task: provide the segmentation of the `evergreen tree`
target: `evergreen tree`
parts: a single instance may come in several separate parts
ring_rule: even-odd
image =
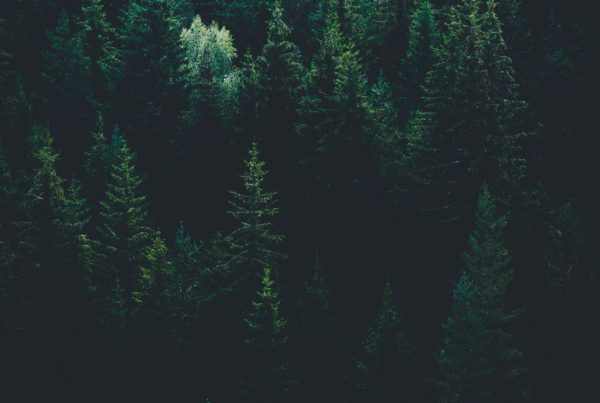
[[[117,56],[114,44],[116,33],[112,25],[108,22],[104,7],[102,0],[84,0],[82,8],[82,16],[79,24],[81,28],[81,33],[84,46],[84,51],[90,62],[90,68],[91,84],[94,100],[98,108],[106,108],[109,96],[113,90],[117,64]]]
[[[317,254],[310,277],[304,284],[304,294],[299,303],[298,307],[301,322],[295,343],[295,349],[298,353],[296,361],[302,364],[296,366],[300,380],[303,400],[317,400],[317,394],[319,401],[330,401],[340,397],[338,387],[341,383],[342,369],[345,359],[340,344],[341,338],[339,325],[331,305],[331,291],[328,284],[328,279]],[[316,361],[320,364],[315,366]]]
[[[422,0],[417,3],[410,16],[410,23],[408,37],[408,43],[406,59],[406,63],[408,67],[408,78],[407,93],[409,107],[413,110],[418,109],[422,95],[422,87],[425,83],[426,76],[436,63],[436,49],[439,45],[440,39],[440,35],[437,26],[435,15],[435,11],[431,3],[427,0]]]
[[[216,152],[215,147],[224,147],[217,141],[226,142],[228,137],[224,132],[228,127],[235,116],[240,81],[238,72],[234,69],[233,64],[236,57],[236,51],[233,45],[233,40],[229,31],[213,22],[210,26],[205,25],[198,15],[191,24],[190,28],[184,28],[181,34],[181,41],[184,52],[184,62],[181,67],[189,97],[187,109],[182,112],[181,123],[185,137],[180,145],[184,149],[189,147],[194,150],[200,148],[202,144]]]
[[[384,402],[393,402],[401,400],[403,396],[414,398],[411,392],[415,386],[411,379],[414,375],[414,360],[413,353],[414,347],[408,338],[394,300],[392,287],[388,276],[384,289],[382,303],[373,326],[369,328],[367,337],[363,345],[364,350],[362,359],[356,362],[363,380],[359,385],[365,397],[372,400]],[[404,381],[403,386],[399,387],[398,383]]]
[[[346,18],[349,22],[349,30],[362,58],[365,62],[367,72],[372,78],[377,76],[379,69],[383,69],[387,77],[392,78],[406,50],[407,31],[409,11],[408,0],[382,0],[378,1],[364,0],[345,1]]]
[[[280,312],[280,302],[277,290],[279,286],[275,285],[271,270],[265,266],[262,275],[262,287],[252,304],[252,309],[249,313],[246,322],[248,333],[245,343],[248,349],[248,374],[242,385],[242,397],[249,401],[286,401],[294,385],[294,381],[290,374],[289,366],[287,360],[287,337],[285,333],[286,322]]]
[[[263,189],[264,178],[268,172],[265,168],[265,162],[261,160],[256,143],[253,144],[249,151],[249,157],[244,163],[246,168],[241,176],[243,181],[243,192],[231,192],[232,198],[230,202],[231,209],[229,213],[237,222],[237,227],[228,237],[230,250],[233,255],[231,261],[234,270],[235,286],[243,288],[250,286],[251,291],[256,289],[256,285],[262,274],[261,269],[267,265],[274,268],[268,270],[277,270],[283,255],[276,250],[278,244],[282,241],[283,237],[274,233],[272,219],[279,213],[276,205],[275,192],[268,192]]]
[[[399,184],[401,190],[410,192],[422,210],[437,213],[437,219],[446,222],[464,219],[483,180],[488,181],[503,203],[509,204],[519,190],[526,172],[526,163],[522,147],[524,139],[532,133],[525,114],[526,105],[519,97],[511,62],[507,55],[500,24],[495,14],[493,1],[465,0],[450,9],[443,45],[438,54],[439,61],[427,77],[422,107],[409,124],[404,140],[403,158]]]
[[[122,16],[122,25],[118,33],[119,42],[118,51],[120,74],[117,86],[117,101],[118,122],[126,133],[132,146],[140,152],[140,162],[142,169],[150,174],[152,187],[169,183],[166,177],[169,171],[165,157],[175,130],[177,118],[183,98],[181,92],[180,68],[181,64],[180,26],[173,14],[172,3],[167,0],[133,0]]]
[[[124,140],[120,139],[117,143],[121,144],[111,168],[111,175],[108,181],[105,198],[100,205],[101,224],[97,228],[99,237],[97,270],[99,271],[97,288],[101,304],[109,313],[117,307],[127,322],[137,315],[149,298],[154,279],[164,268],[166,259],[164,246],[158,232],[150,227],[145,197],[140,192],[142,180],[135,171],[134,156]],[[109,317],[105,320],[120,319]]]
[[[300,52],[296,45],[290,41],[291,30],[283,20],[283,10],[280,1],[276,1],[271,18],[269,22],[268,39],[262,50],[261,56],[257,59],[258,79],[258,92],[261,117],[260,136],[269,136],[263,139],[264,145],[279,150],[285,146],[287,136],[291,135],[293,130],[292,124],[298,99],[298,95],[303,69]],[[277,155],[280,151],[272,155]]]
[[[48,33],[49,49],[44,52],[44,62],[42,77],[47,87],[45,93],[46,119],[48,119],[50,128],[57,137],[57,142],[60,147],[69,150],[79,150],[83,148],[85,143],[80,133],[89,131],[94,119],[94,111],[92,87],[92,67],[90,58],[86,55],[82,33],[73,31],[71,19],[66,12],[61,11],[55,30]],[[80,161],[72,161],[76,167]]]
[[[495,217],[495,204],[489,188],[485,185],[477,203],[475,218],[475,228],[468,242],[469,248],[463,256],[464,266],[460,279],[455,287],[453,295],[452,313],[443,326],[446,332],[438,359],[442,378],[440,384],[440,402],[478,402],[519,401],[523,396],[515,383],[523,372],[519,365],[522,354],[513,344],[510,326],[517,314],[507,309],[507,293],[512,273],[507,267],[510,261],[510,255],[503,242],[503,234],[506,224],[506,217]]]

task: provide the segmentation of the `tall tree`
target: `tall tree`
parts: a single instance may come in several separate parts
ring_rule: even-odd
[[[294,385],[294,381],[290,374],[289,366],[287,360],[287,337],[285,333],[286,322],[281,315],[279,295],[270,268],[264,267],[262,275],[262,287],[258,292],[246,320],[248,335],[245,341],[248,350],[247,377],[243,380],[242,397],[249,401],[283,401],[288,399]]]
[[[509,206],[519,190],[526,172],[526,160],[523,151],[524,140],[532,131],[526,115],[526,103],[520,100],[511,61],[507,56],[500,23],[494,11],[494,1],[464,0],[449,9],[446,31],[438,57],[439,61],[427,77],[422,107],[411,121],[404,137],[402,168],[398,169],[401,179],[400,187],[413,196],[422,210],[436,213],[437,221],[448,222],[464,219],[483,182],[487,181],[503,203]]]
[[[258,93],[261,111],[260,125],[258,139],[263,140],[263,147],[268,147],[279,152],[266,151],[268,155],[277,156],[286,143],[293,131],[293,123],[295,110],[298,100],[299,90],[303,68],[299,49],[290,39],[291,30],[283,19],[283,10],[280,1],[276,1],[268,27],[268,38],[257,61],[258,77]]]
[[[389,79],[396,78],[395,73],[406,50],[407,31],[409,12],[408,0],[382,0],[378,1],[362,0],[345,1],[346,18],[349,23],[349,30],[362,58],[365,62],[367,72],[371,78],[376,78],[381,68]]]
[[[261,160],[256,143],[253,143],[249,151],[248,159],[244,161],[245,169],[241,176],[243,181],[243,192],[231,192],[232,198],[230,202],[231,209],[229,213],[237,222],[237,227],[228,237],[230,244],[230,249],[233,254],[232,259],[236,287],[246,287],[250,286],[250,290],[256,290],[258,281],[263,274],[261,269],[267,265],[273,268],[268,270],[277,270],[283,255],[277,251],[277,245],[282,241],[283,237],[273,232],[273,224],[272,219],[279,213],[276,204],[276,193],[263,190],[265,177],[268,172],[265,168],[265,162]]]
[[[509,251],[504,246],[503,235],[506,224],[506,217],[496,217],[494,200],[487,186],[484,186],[482,193],[478,200],[475,216],[475,228],[468,241],[469,248],[463,256],[464,266],[460,279],[456,285],[453,294],[452,313],[443,326],[446,333],[438,358],[441,373],[440,390],[440,402],[480,402],[519,401],[525,396],[518,386],[519,376],[524,374],[520,364],[522,354],[514,345],[511,326],[516,317],[516,312],[509,310],[507,304],[507,294],[512,272],[507,267],[510,261]]]
[[[220,5],[217,20],[233,30],[237,48],[243,50],[247,49],[254,54],[259,52],[267,37],[267,22],[273,10],[275,2],[270,0],[220,0]]]
[[[79,150],[85,147],[85,137],[80,134],[85,133],[93,127],[94,109],[92,87],[92,67],[90,59],[86,54],[82,33],[74,30],[72,20],[66,12],[62,11],[59,16],[56,28],[48,33],[49,47],[43,54],[44,62],[42,77],[46,85],[45,96],[45,117],[49,122],[50,128],[56,137],[58,146],[69,151]],[[69,161],[73,167],[78,166],[80,161]],[[75,152],[68,152],[68,156],[79,155]]]
[[[411,380],[414,375],[414,348],[406,333],[395,303],[391,284],[388,276],[383,293],[382,304],[372,327],[369,327],[367,338],[363,344],[363,356],[356,362],[362,379],[359,386],[363,394],[370,399],[383,402],[393,402],[402,400],[403,396],[407,398],[414,398],[413,394],[415,385]],[[399,382],[403,382],[400,387]]]
[[[114,42],[116,38],[116,33],[114,28],[108,21],[102,0],[84,0],[82,8],[82,16],[79,22],[85,53],[90,62],[90,70],[91,87],[96,107],[101,110],[106,108],[109,101],[108,97],[113,89],[117,64],[117,56]]]
[[[118,32],[118,59],[120,63],[120,75],[117,85],[117,119],[119,124],[127,134],[131,144],[140,154],[140,166],[151,178],[151,186],[167,185],[169,169],[167,158],[171,141],[175,132],[176,122],[183,98],[181,92],[180,68],[181,64],[180,25],[173,13],[172,2],[165,0],[133,0],[122,16],[122,25]]]
[[[101,222],[98,227],[99,243],[97,249],[98,258],[97,267],[99,272],[97,282],[99,301],[108,312],[107,319],[111,325],[124,326],[138,315],[148,301],[156,277],[165,269],[166,251],[159,232],[150,227],[145,196],[141,194],[142,179],[136,173],[133,154],[122,138],[118,143],[121,145],[112,164],[105,197],[101,204],[100,214]],[[111,312],[119,315],[111,318]],[[117,323],[110,322],[117,319]]]
[[[422,87],[425,83],[425,78],[436,62],[436,48],[440,43],[440,34],[437,25],[434,8],[428,0],[422,0],[417,3],[410,16],[410,21],[406,59],[406,63],[409,69],[407,76],[408,80],[407,93],[409,108],[414,111],[419,108],[422,95]]]

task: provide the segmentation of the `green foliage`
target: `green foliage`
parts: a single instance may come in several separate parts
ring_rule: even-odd
[[[410,123],[405,135],[404,157],[401,165],[399,187],[416,197],[422,210],[435,212],[439,221],[463,219],[483,182],[487,181],[503,203],[510,205],[524,178],[527,165],[522,148],[524,139],[531,134],[531,125],[527,124],[526,103],[520,100],[511,62],[507,55],[500,24],[494,12],[494,2],[465,0],[450,9],[443,44],[437,55],[439,61],[427,77],[422,107]]]
[[[276,1],[268,27],[268,38],[257,61],[259,108],[262,122],[260,135],[267,133],[273,133],[272,138],[266,139],[265,144],[269,145],[274,141],[279,141],[287,135],[291,134],[292,129],[291,125],[298,100],[298,93],[303,72],[300,51],[290,39],[291,30],[283,20],[283,10],[279,1]]]
[[[85,50],[84,37],[81,32],[74,32],[71,19],[66,12],[62,10],[55,29],[47,33],[49,48],[44,53],[44,65],[42,77],[47,87],[46,97],[45,101],[49,109],[49,117],[53,120],[59,116],[63,116],[65,110],[79,114],[79,119],[89,119],[93,113],[92,70],[91,60]]]
[[[426,76],[436,63],[436,49],[440,43],[440,34],[437,25],[435,11],[431,3],[426,0],[422,0],[417,3],[410,16],[410,23],[408,37],[408,44],[406,58],[406,64],[409,70],[407,75],[408,80],[407,87],[409,105],[415,109],[419,107],[421,98],[423,96],[422,87],[425,83]]]
[[[395,68],[399,67],[400,57],[404,54],[406,47],[408,14],[409,10],[408,1],[404,0],[383,0],[377,1],[363,0],[345,1],[345,12],[349,25],[349,29],[353,40],[360,52],[362,58],[365,62],[367,72],[372,76],[378,73],[378,69],[382,69],[391,75],[395,75]]]
[[[289,366],[287,360],[287,337],[285,333],[286,322],[281,315],[279,295],[270,268],[264,267],[262,274],[262,287],[252,304],[252,309],[245,320],[248,331],[248,336],[244,341],[248,349],[249,354],[248,369],[249,374],[243,382],[242,391],[242,397],[250,401],[278,401],[285,400],[293,388],[294,381],[290,374]]]
[[[454,288],[452,313],[443,326],[446,333],[438,358],[442,379],[439,383],[441,392],[440,402],[472,402],[517,401],[523,397],[523,391],[516,388],[518,378],[524,374],[520,364],[522,354],[513,344],[510,326],[516,318],[516,313],[508,310],[506,298],[512,273],[507,267],[510,261],[510,255],[503,243],[503,235],[506,224],[506,217],[496,217],[494,199],[485,185],[478,201],[475,217],[475,228],[468,241],[469,248],[463,256],[464,266],[460,279]]]
[[[265,162],[261,160],[256,143],[253,143],[249,151],[249,158],[244,161],[245,169],[241,177],[243,181],[243,190],[239,192],[231,192],[230,210],[229,214],[237,221],[237,227],[228,237],[230,250],[233,255],[231,259],[236,278],[235,287],[241,287],[249,281],[253,285],[262,274],[260,270],[267,265],[277,270],[283,255],[275,249],[282,240],[283,236],[273,233],[273,219],[278,212],[276,205],[276,193],[263,190],[265,176],[268,172],[265,168]]]
[[[101,303],[105,306],[122,309],[127,320],[131,320],[142,308],[149,298],[153,289],[154,276],[160,275],[165,270],[166,250],[158,232],[149,226],[146,199],[140,192],[142,180],[135,172],[134,156],[124,140],[113,141],[121,145],[115,155],[107,185],[106,195],[100,206],[101,223],[98,227],[99,238],[97,267],[99,271],[97,286]],[[108,317],[109,323],[115,318]]]
[[[238,72],[233,68],[233,63],[236,57],[236,51],[233,45],[233,40],[229,31],[213,22],[210,26],[205,26],[198,15],[191,24],[190,28],[184,28],[181,34],[181,41],[184,52],[184,62],[181,67],[185,83],[189,92],[188,109],[183,112],[182,120],[186,130],[195,133],[202,131],[208,132],[215,131],[221,128],[235,116],[236,106],[240,83]]]
[[[90,62],[91,85],[93,92],[95,101],[99,106],[104,107],[110,93],[113,90],[117,64],[117,52],[114,44],[116,33],[112,25],[108,22],[102,0],[84,0],[82,8],[82,16],[79,23],[81,30],[81,34],[84,45],[84,52]]]
[[[395,303],[391,284],[388,276],[383,293],[382,304],[373,325],[369,327],[367,337],[363,344],[363,356],[356,362],[362,379],[359,386],[363,393],[371,399],[384,402],[391,401],[396,401],[404,395],[413,397],[408,391],[415,386],[409,381],[414,360],[413,352],[414,348],[406,333]],[[399,388],[398,381],[405,381],[403,387]]]
[[[163,151],[168,144],[167,134],[174,129],[178,110],[181,103],[180,82],[181,47],[179,42],[180,34],[180,26],[173,14],[171,2],[166,0],[136,0],[131,2],[122,16],[121,22],[122,26],[118,32],[119,43],[117,56],[119,61],[119,78],[117,86],[117,109],[119,121],[135,149],[147,152],[150,159]]]

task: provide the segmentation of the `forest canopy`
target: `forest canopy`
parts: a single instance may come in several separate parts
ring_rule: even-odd
[[[587,403],[600,401],[600,336],[597,309],[600,305],[600,205],[596,98],[600,39],[594,0],[4,0],[0,7],[0,400],[7,402],[302,402]]]

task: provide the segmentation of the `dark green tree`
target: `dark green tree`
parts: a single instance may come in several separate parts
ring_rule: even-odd
[[[90,62],[91,87],[96,107],[101,110],[107,108],[108,97],[114,89],[114,83],[117,65],[117,52],[114,44],[116,37],[116,32],[113,26],[108,22],[104,7],[102,0],[84,0],[82,8],[82,16],[79,24],[81,29],[81,33],[85,54]]]
[[[304,284],[304,293],[298,305],[298,310],[300,314],[300,326],[296,335],[291,341],[297,354],[294,367],[298,372],[303,400],[313,400],[330,401],[339,398],[339,386],[342,382],[343,368],[346,363],[341,344],[341,338],[339,323],[331,305],[331,292],[326,274],[317,254],[309,279]],[[316,361],[320,364],[315,366]]]
[[[375,78],[382,69],[388,78],[395,78],[396,71],[406,50],[407,31],[409,12],[408,0],[383,0],[379,1],[361,0],[345,1],[345,15],[353,41],[360,53],[361,58],[365,61],[366,70],[370,77]]]
[[[514,79],[512,64],[507,55],[500,24],[494,11],[494,1],[465,0],[448,10],[446,33],[437,56],[439,61],[427,77],[421,109],[411,121],[404,137],[402,167],[398,169],[401,188],[414,197],[421,210],[436,214],[436,220],[446,222],[464,219],[483,182],[487,181],[503,203],[508,206],[519,192],[527,167],[523,147],[524,141],[532,132],[532,125],[527,122],[526,103],[519,98],[518,86]]]
[[[179,40],[181,27],[173,13],[171,0],[133,0],[122,16],[122,25],[118,32],[118,56],[120,71],[117,87],[117,121],[127,135],[130,143],[140,154],[140,166],[152,179],[150,183],[152,187],[168,184],[167,176],[169,169],[166,157],[175,132],[177,117],[184,99],[182,95],[180,74],[182,51]]]
[[[425,78],[436,62],[436,49],[440,44],[440,34],[437,25],[434,6],[427,0],[422,0],[417,3],[410,16],[410,23],[408,37],[408,44],[406,58],[406,64],[408,68],[407,77],[408,81],[407,88],[407,95],[409,108],[414,111],[419,108],[422,95],[422,87],[425,83]]]
[[[72,20],[66,12],[62,11],[59,16],[56,28],[48,33],[49,48],[43,52],[44,62],[42,73],[42,77],[46,87],[44,92],[45,118],[49,123],[49,128],[53,132],[59,147],[69,149],[82,149],[85,144],[85,139],[80,133],[86,133],[91,129],[95,115],[94,108],[92,81],[92,66],[90,58],[86,55],[83,34],[74,30]],[[78,165],[79,161],[68,161]]]
[[[245,169],[241,177],[243,181],[243,190],[239,192],[231,192],[232,197],[229,214],[237,221],[237,228],[228,236],[230,253],[232,253],[230,265],[232,265],[235,288],[245,288],[249,286],[251,294],[257,289],[258,283],[262,275],[262,268],[267,265],[276,271],[283,256],[277,249],[278,244],[282,241],[283,237],[273,232],[273,218],[279,213],[276,204],[276,193],[265,191],[263,187],[265,177],[268,172],[265,168],[265,162],[261,160],[256,143],[253,144],[249,151],[249,158],[244,161]]]
[[[121,326],[125,325],[142,311],[156,285],[154,282],[166,267],[166,249],[158,231],[150,228],[145,195],[141,194],[142,179],[136,173],[133,154],[124,140],[120,139],[117,143],[121,144],[112,164],[105,197],[100,204],[100,212],[101,222],[97,229],[99,237],[97,248],[97,285],[99,301],[107,312],[109,324]],[[110,313],[116,311],[121,317],[111,317]],[[126,322],[111,322],[125,320]]]
[[[296,108],[303,69],[300,52],[296,45],[290,39],[291,30],[283,20],[283,11],[280,1],[276,1],[268,27],[268,38],[257,61],[259,106],[261,115],[258,139],[263,140],[263,147],[279,149],[285,145],[293,131],[292,125]],[[267,153],[276,157],[277,153]]]
[[[414,348],[407,335],[396,305],[391,284],[388,276],[384,289],[382,303],[373,325],[368,330],[368,334],[363,346],[363,353],[357,362],[357,366],[360,373],[361,380],[359,387],[364,396],[376,401],[387,402],[399,401],[404,396],[414,397],[411,393],[415,385],[410,381],[414,375]],[[402,387],[399,387],[399,382],[403,382]]]
[[[245,322],[247,326],[248,335],[244,341],[248,351],[248,361],[247,366],[248,374],[243,381],[242,388],[242,397],[249,401],[285,401],[290,395],[294,386],[294,381],[291,375],[287,358],[287,337],[285,333],[286,323],[280,312],[280,299],[277,291],[278,287],[274,282],[270,268],[264,267],[262,275],[262,287],[258,292]]]
[[[267,0],[219,0],[220,5],[217,20],[232,30],[236,43],[238,49],[249,50],[255,55],[259,52],[267,37],[267,23],[275,6],[275,1]]]
[[[484,186],[483,191],[478,200],[475,216],[475,228],[468,241],[469,248],[463,256],[464,264],[460,279],[456,285],[453,294],[452,313],[443,326],[446,333],[442,348],[437,356],[441,374],[440,402],[478,402],[519,401],[524,395],[518,386],[519,378],[523,373],[520,363],[523,354],[514,346],[511,325],[516,318],[517,312],[509,310],[507,303],[508,287],[512,277],[512,271],[508,269],[510,255],[504,244],[503,235],[506,224],[506,217],[496,217],[494,200],[487,186]]]

